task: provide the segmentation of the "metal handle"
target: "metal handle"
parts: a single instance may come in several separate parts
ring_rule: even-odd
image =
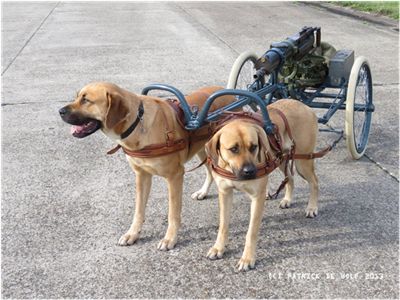
[[[216,98],[227,95],[243,96],[244,98],[237,101],[231,105],[225,107],[220,109],[221,110],[234,110],[244,106],[253,100],[257,103],[260,108],[265,126],[265,130],[267,134],[271,134],[273,130],[273,126],[264,102],[259,96],[254,93],[248,91],[235,89],[223,89],[225,90],[220,90],[214,93],[209,97],[204,106],[200,112],[197,120],[196,120],[199,125],[203,123],[207,116],[212,103]],[[216,111],[210,113],[218,113],[219,110]],[[186,128],[190,125],[188,124]],[[192,125],[197,125],[196,123]]]
[[[171,86],[163,84],[151,84],[147,86],[142,90],[142,95],[147,95],[150,90],[162,90],[167,91],[174,94],[178,99],[179,100],[181,105],[182,105],[183,112],[187,120],[190,120],[192,116],[192,113],[188,104],[183,94],[177,89]]]
[[[219,97],[227,95],[242,96],[242,98],[216,111],[209,113],[218,118],[218,113],[222,110],[233,111],[244,106],[252,101],[256,102],[260,108],[265,126],[265,130],[267,134],[271,134],[274,129],[264,102],[259,96],[254,93],[248,91],[235,89],[228,89],[220,90],[212,94],[207,100],[204,106],[201,110],[198,116],[192,113],[183,94],[177,89],[171,86],[163,84],[151,84],[142,89],[142,95],[147,95],[150,90],[163,90],[174,94],[180,102],[185,116],[189,122],[185,128],[189,130],[196,130],[207,124],[206,118],[208,117],[210,107],[215,100]]]

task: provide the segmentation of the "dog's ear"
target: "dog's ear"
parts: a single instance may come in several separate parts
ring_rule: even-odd
[[[266,133],[265,133],[264,129],[259,126],[256,126],[255,125],[258,136],[258,155],[257,157],[259,162],[261,163],[261,158],[265,151],[269,149],[267,147],[269,144]]]
[[[125,100],[123,96],[117,93],[111,93],[107,92],[107,96],[109,104],[107,113],[105,119],[105,125],[107,129],[111,129],[124,120],[129,115],[130,111],[125,102]]]
[[[206,144],[205,149],[207,156],[211,158],[215,165],[216,164],[217,164],[219,159],[220,137],[220,133],[218,133]]]

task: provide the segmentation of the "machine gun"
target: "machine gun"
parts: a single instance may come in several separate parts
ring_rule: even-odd
[[[321,27],[304,27],[300,32],[280,43],[272,44],[266,53],[256,60],[255,65],[256,73],[254,76],[255,79],[271,74],[278,71],[278,80],[288,86],[288,90],[301,91],[308,87],[317,87],[324,83],[325,79],[328,75],[328,63],[323,55],[324,49],[328,49],[333,55],[337,52],[333,47],[326,43],[321,43]]]
[[[321,46],[320,45],[321,39],[321,27],[303,27],[302,31],[292,37],[287,39],[280,43],[271,45],[269,50],[260,58],[256,62],[255,67],[257,71],[256,78],[262,76],[271,74],[278,68],[283,65],[286,60],[290,60],[293,56],[295,60],[299,60],[309,53],[314,46],[315,35],[314,32],[316,32],[317,38],[317,47]]]

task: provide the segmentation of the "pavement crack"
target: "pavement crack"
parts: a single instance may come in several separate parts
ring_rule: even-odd
[[[2,77],[5,73],[13,63],[16,59],[22,52],[28,44],[40,29],[42,26],[50,16],[56,8],[60,3],[61,2],[57,2],[57,3],[50,12],[39,26],[32,35],[27,41],[17,54],[12,60],[2,73],[1,75]]]
[[[373,86],[395,86],[399,85],[399,83],[374,83]]]
[[[398,183],[399,181],[400,183],[399,178],[398,178],[392,173],[384,167],[378,162],[376,161],[371,157],[366,154],[363,155],[366,157],[377,166],[383,170],[385,172],[391,177],[395,179]]]
[[[378,167],[381,169],[391,177],[395,179],[398,182],[400,182],[398,177],[396,177],[396,175],[392,173],[384,167],[378,162],[368,155],[364,153],[363,157],[364,155],[367,158]],[[336,130],[328,123],[327,122],[326,126],[332,130]],[[343,137],[346,141],[346,136],[344,133]]]
[[[27,102],[11,103],[1,103],[1,107],[10,106],[27,105],[45,104],[47,104],[50,102],[41,101],[37,102]],[[62,100],[58,101],[52,101],[52,103],[62,103],[64,104],[68,102],[64,101],[61,101]]]

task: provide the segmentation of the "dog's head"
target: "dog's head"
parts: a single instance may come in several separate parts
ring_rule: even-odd
[[[218,164],[222,167],[232,172],[238,180],[248,180],[255,179],[257,175],[256,165],[262,162],[263,149],[268,143],[266,135],[264,131],[261,127],[250,122],[236,121],[229,123],[219,130],[207,144],[205,149],[208,156],[213,160],[214,164]]]
[[[125,99],[120,93],[121,89],[115,85],[107,83],[94,83],[85,87],[79,92],[75,101],[59,110],[61,118],[68,124],[74,125],[71,130],[71,134],[75,137],[82,138],[92,134],[102,128],[112,129],[118,124],[126,119],[130,112]]]

